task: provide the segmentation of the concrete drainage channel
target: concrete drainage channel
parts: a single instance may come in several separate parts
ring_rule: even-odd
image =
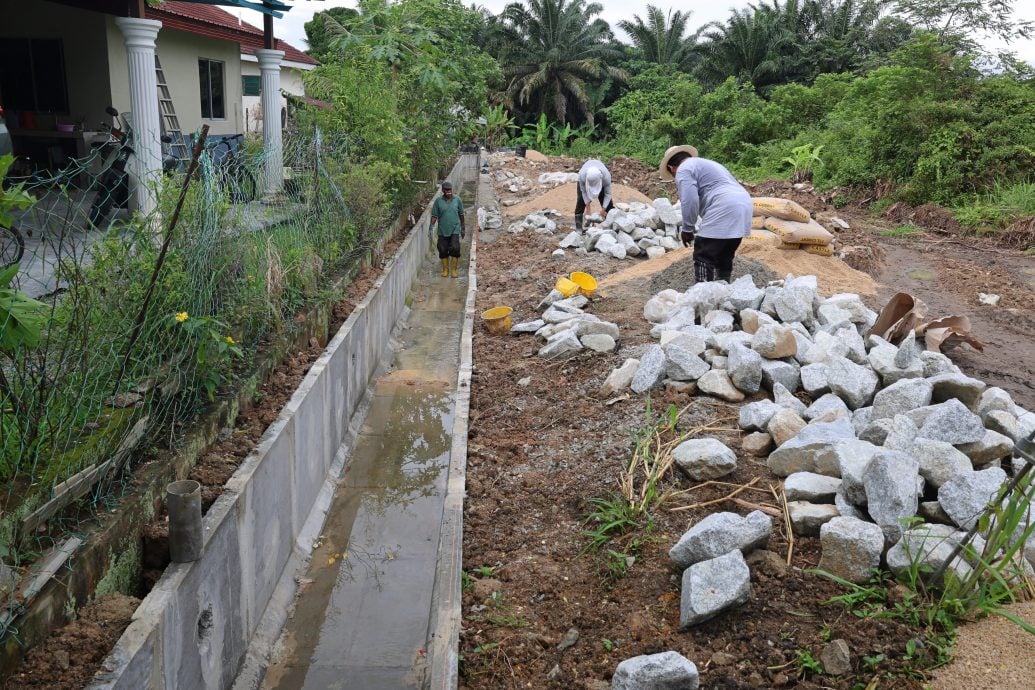
[[[426,583],[428,613],[413,612],[406,601],[395,601],[395,608],[410,621],[430,616],[432,601],[440,609],[440,590],[457,591],[446,598],[450,613],[433,615],[436,628],[453,619],[451,651],[434,644],[435,663],[455,663],[459,605],[459,524],[466,457],[466,425],[474,294],[473,264],[466,296],[453,297],[458,343],[451,345],[453,362],[444,369],[421,369],[416,362],[443,361],[450,346],[442,341],[440,351],[396,328],[405,316],[408,296],[419,274],[418,295],[431,303],[417,303],[407,322],[411,331],[432,328],[450,306],[436,303],[438,291],[427,287],[430,206],[396,253],[388,269],[344,323],[250,457],[239,468],[203,519],[205,545],[198,561],[170,566],[137,610],[131,622],[89,688],[219,689],[257,687],[264,675],[273,644],[284,624],[299,582],[308,583],[302,571],[315,549],[340,546],[333,561],[350,564],[355,573],[368,568],[376,591],[385,563],[401,556],[394,541],[406,536],[391,532],[393,511],[377,505],[377,479],[381,450],[364,442],[366,437],[398,438],[396,431],[373,428],[392,420],[391,411],[407,411],[421,432],[409,438],[409,451],[420,449],[422,467],[396,466],[399,477],[449,467],[431,482],[418,482],[418,495],[438,494],[439,514],[426,505],[417,520],[426,528],[445,518],[441,542],[451,566]],[[357,506],[367,506],[388,531],[367,530],[368,543],[348,544],[349,534],[325,531],[357,523]],[[478,184],[478,155],[464,154],[449,175],[456,183]],[[416,378],[423,378],[422,393],[402,395],[402,407],[379,408],[379,393],[393,386],[400,392],[417,384]],[[437,442],[449,452],[433,453],[423,433],[435,427],[428,417],[451,427]],[[411,687],[420,687],[429,676],[422,663],[412,665]],[[377,617],[368,616],[353,640],[372,635]],[[437,529],[423,536],[431,540],[430,563],[435,564],[439,543]],[[393,332],[404,344],[391,367]],[[441,413],[442,407],[456,404],[458,412]],[[461,385],[460,396],[451,391],[453,379]],[[363,603],[363,592],[349,601]],[[413,451],[397,457],[415,459]],[[306,606],[304,590],[298,608]],[[407,502],[397,503],[404,514]]]

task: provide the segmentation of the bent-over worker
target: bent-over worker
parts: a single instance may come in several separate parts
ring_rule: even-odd
[[[465,222],[464,207],[461,199],[454,195],[452,182],[445,180],[441,186],[442,194],[434,202],[431,213],[431,226],[438,225],[438,234],[437,247],[442,266],[442,277],[450,276],[450,267],[452,277],[458,277],[458,266],[461,253],[460,242],[465,236]]]
[[[612,193],[612,178],[610,172],[603,162],[595,159],[590,159],[584,163],[580,169],[577,187],[577,201],[575,211],[575,223],[576,231],[582,232],[585,212],[588,206],[592,212],[592,203],[595,201],[599,202],[603,215],[613,208]]]
[[[662,179],[674,180],[681,205],[682,221],[680,236],[684,246],[693,246],[694,274],[695,282],[731,279],[734,256],[743,238],[750,234],[753,203],[747,191],[724,166],[714,161],[698,157],[698,151],[693,146],[673,146],[666,151],[659,166]]]

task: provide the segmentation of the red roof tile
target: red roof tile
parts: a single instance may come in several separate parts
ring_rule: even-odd
[[[145,14],[149,18],[161,20],[164,27],[204,36],[238,43],[243,54],[254,55],[256,50],[263,47],[264,34],[262,30],[238,19],[239,18],[214,5],[173,0],[165,0],[157,7],[148,7]],[[284,60],[316,66],[320,62],[281,39],[276,39],[277,49],[285,52]]]

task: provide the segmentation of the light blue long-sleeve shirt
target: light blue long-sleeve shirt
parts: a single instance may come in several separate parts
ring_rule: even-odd
[[[612,200],[612,177],[610,172],[604,163],[596,159],[589,159],[580,167],[578,185],[580,194],[587,205],[598,201],[598,198],[590,196],[587,191],[587,187],[586,183],[588,171],[592,168],[597,168],[601,171],[602,183],[602,189],[604,193],[604,198],[602,202],[602,208],[606,209]]]
[[[696,233],[702,237],[721,239],[743,238],[750,234],[753,205],[750,195],[724,166],[711,160],[692,156],[681,163],[675,174],[675,183],[681,206],[684,230],[690,230],[697,226]]]

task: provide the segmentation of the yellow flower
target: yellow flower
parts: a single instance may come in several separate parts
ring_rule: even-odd
[[[187,311],[176,313],[175,318],[177,322],[182,323],[189,318]]]
[[[225,337],[225,339],[226,343],[230,345],[235,345],[235,340],[229,335]]]

